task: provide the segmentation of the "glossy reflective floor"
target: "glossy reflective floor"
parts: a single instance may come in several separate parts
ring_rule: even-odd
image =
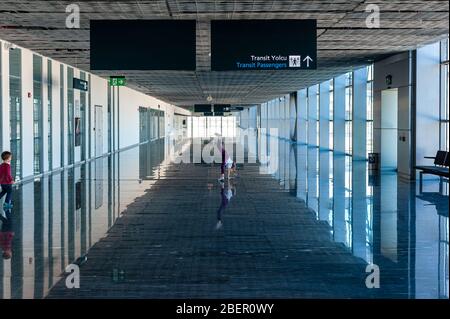
[[[277,140],[269,165],[256,156],[256,163],[239,164],[238,177],[222,185],[217,181],[219,165],[202,163],[190,164],[175,164],[169,159],[174,150],[162,139],[43,178],[39,181],[22,185],[14,191],[14,209],[2,213],[1,243],[4,258],[0,265],[0,297],[5,298],[234,298],[270,297],[301,298],[448,298],[448,183],[435,180],[425,180],[421,191],[419,185],[399,179],[395,173],[371,174],[365,162],[352,162],[351,157]],[[76,260],[80,263],[80,289],[67,289],[65,267]],[[376,264],[380,271],[380,289],[366,288],[367,264]],[[81,256],[88,256],[84,263]]]

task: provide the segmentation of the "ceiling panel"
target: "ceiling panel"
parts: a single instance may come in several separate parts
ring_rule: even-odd
[[[449,1],[404,1],[320,0],[246,0],[242,1],[212,0],[95,1],[76,1],[81,11],[81,29],[69,29],[65,27],[66,7],[74,1],[18,1],[0,1],[0,38],[17,44],[82,69],[89,71],[89,20],[94,19],[197,19],[197,72],[159,71],[119,71],[113,73],[127,76],[129,86],[173,104],[184,106],[205,102],[208,95],[213,95],[214,103],[233,104],[252,104],[266,101],[272,98],[325,80],[389,55],[414,48],[443,38],[448,35]],[[210,19],[318,19],[318,70],[214,72],[210,71]],[[368,29],[364,23],[368,14],[365,10],[368,4],[377,4],[381,11],[381,29]],[[100,76],[114,75],[110,72],[93,71]]]

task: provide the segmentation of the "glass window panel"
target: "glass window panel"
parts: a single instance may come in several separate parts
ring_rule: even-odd
[[[21,142],[22,128],[21,124],[22,114],[22,97],[21,74],[21,49],[9,49],[9,77],[10,107],[10,129],[11,133],[10,140],[10,150],[13,154],[13,160],[11,164],[12,175],[16,180],[21,178],[22,174],[21,166],[21,149],[22,151]]]
[[[42,98],[43,93],[42,76],[42,57],[33,54],[33,122],[34,144],[34,174],[40,174],[42,170],[43,163],[41,150],[43,141],[42,135],[43,127],[43,102]]]

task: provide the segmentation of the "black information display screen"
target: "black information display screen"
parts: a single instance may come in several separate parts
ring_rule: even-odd
[[[196,70],[196,20],[90,20],[90,70]]]
[[[231,105],[227,104],[215,104],[214,107],[214,112],[223,112],[228,111],[231,107]]]
[[[212,109],[210,104],[198,104],[194,105],[194,112],[212,112]]]
[[[231,105],[229,104],[213,104],[215,105],[207,104],[197,104],[195,105],[194,106],[194,112],[223,112],[221,113],[226,112],[231,110]]]
[[[239,70],[287,70],[316,69],[317,51],[317,20],[212,20],[211,25],[211,70],[216,71]]]
[[[88,81],[82,80],[77,78],[73,78],[73,88],[76,89],[83,91],[88,91]]]

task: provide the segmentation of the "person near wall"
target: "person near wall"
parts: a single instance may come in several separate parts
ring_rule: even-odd
[[[0,165],[0,186],[1,184],[0,200],[6,195],[4,206],[5,209],[10,209],[12,206],[12,192],[13,190],[12,185],[14,184],[14,180],[11,173],[11,167],[12,153],[8,151],[4,151],[1,155],[2,161],[4,161]]]

